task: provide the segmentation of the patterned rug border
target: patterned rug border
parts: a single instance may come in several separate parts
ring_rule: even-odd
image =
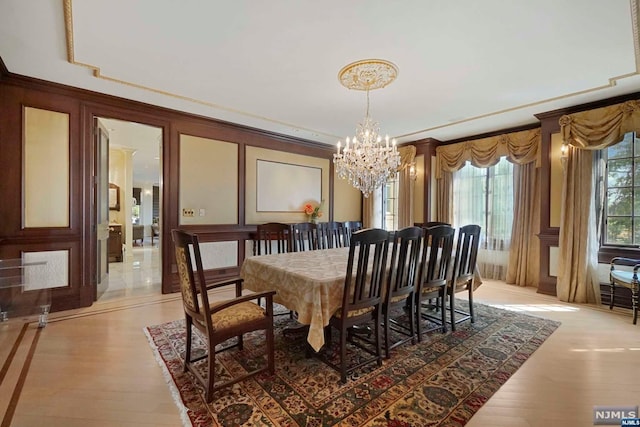
[[[512,355],[488,378],[472,389],[470,393],[456,405],[450,411],[440,422],[452,422],[456,425],[464,425],[519,368],[533,355],[562,323],[538,315],[485,304],[474,303],[474,305],[499,312],[511,313],[521,318],[532,318],[544,321],[544,325]],[[188,407],[188,403],[183,400],[177,380],[171,370],[176,368],[174,358],[166,359],[151,333],[150,328],[161,328],[185,319],[178,319],[157,325],[145,326],[143,330],[156,359],[161,368],[173,399],[179,411],[183,426],[190,427],[201,425],[201,420],[199,415]],[[384,399],[380,398],[386,406],[380,410],[375,404],[376,396],[370,399],[370,405],[365,405],[341,420],[338,425],[344,421],[349,425],[349,419],[357,419],[364,416],[365,423],[370,423],[384,414],[388,422],[387,426],[410,427],[409,423],[390,418],[389,411],[396,403],[389,404]],[[433,375],[418,371],[413,373],[419,378],[409,381],[409,377],[404,378],[408,385],[402,385],[410,391],[415,391],[411,383],[423,383],[424,378]],[[462,343],[467,343],[472,346],[480,330],[462,339],[460,348],[470,347]],[[258,383],[252,384],[256,379],[251,379],[245,382],[249,390],[259,388],[266,393]],[[390,400],[397,403],[405,396],[407,392],[398,391],[396,396]],[[444,356],[437,364],[448,366],[452,362]],[[232,360],[233,370],[240,368],[240,364]],[[275,425],[279,425],[276,418],[269,417],[269,421]],[[495,316],[493,323],[497,323],[498,318],[509,315],[504,314]],[[446,335],[437,336],[437,341],[453,333],[449,331]],[[465,327],[455,333],[465,335]],[[290,413],[288,422],[295,422]],[[485,338],[480,337],[482,342],[492,335],[488,334]],[[458,360],[460,356],[454,356],[451,360]],[[211,425],[216,425],[215,419]],[[362,376],[369,376],[370,372]],[[464,355],[469,351],[460,353]],[[203,401],[202,396],[198,397]]]

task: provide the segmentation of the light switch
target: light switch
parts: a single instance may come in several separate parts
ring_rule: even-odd
[[[199,211],[199,216],[203,217],[204,215],[205,217],[205,210],[204,208],[200,208]]]

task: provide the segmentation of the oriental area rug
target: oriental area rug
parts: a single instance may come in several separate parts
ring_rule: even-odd
[[[383,427],[462,426],[517,370],[559,325],[557,322],[475,303],[476,323],[465,322],[458,324],[456,332],[431,331],[419,344],[398,346],[379,368],[374,362],[351,375],[346,384],[340,383],[340,375],[317,357],[307,357],[305,333],[283,333],[283,329],[296,325],[288,316],[275,316],[275,375],[259,375],[217,392],[212,403],[207,404],[203,396],[203,388],[190,374],[183,372],[183,358],[185,343],[185,324],[183,319],[144,328],[145,332],[160,364],[181,414],[185,426],[203,427],[207,426],[378,426]],[[244,350],[234,349],[217,354],[216,377],[223,379],[248,371],[266,362],[263,331],[245,335]],[[204,353],[206,346],[194,329],[194,356]],[[333,330],[331,345],[325,357],[336,359],[338,332]],[[358,348],[349,348],[347,357],[352,362],[360,357]],[[459,301],[460,308],[465,308],[465,301]]]

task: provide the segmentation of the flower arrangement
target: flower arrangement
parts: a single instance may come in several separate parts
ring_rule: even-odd
[[[308,216],[309,222],[315,223],[316,222],[318,218],[322,217],[322,212],[321,210],[323,202],[318,205],[314,207],[311,203],[306,203],[303,209],[304,213]]]

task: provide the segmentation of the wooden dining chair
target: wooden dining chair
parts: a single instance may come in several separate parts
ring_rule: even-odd
[[[350,244],[350,239],[353,233],[354,232],[363,229],[363,225],[362,221],[346,221],[342,224],[345,230],[346,238],[345,246],[349,246]]]
[[[637,324],[640,288],[640,282],[638,279],[638,272],[640,269],[640,259],[636,259],[621,257],[613,257],[610,262],[610,300],[609,307],[611,311],[614,308],[616,289],[620,287],[631,290],[631,305],[633,316],[633,325]]]
[[[314,250],[318,249],[317,228],[317,224],[308,222],[291,224],[291,231],[292,251],[297,252],[301,252],[309,250]]]
[[[346,230],[343,223],[334,221],[318,224],[318,235],[319,249],[327,249],[344,247],[348,246],[348,239]]]
[[[414,309],[414,293],[417,288],[420,277],[420,261],[424,231],[421,227],[407,227],[390,235],[392,249],[383,306],[384,340],[384,346],[386,358],[390,358],[390,350],[409,341],[415,344],[416,332]],[[404,336],[392,343],[390,341],[390,334],[392,330],[399,334]],[[409,315],[406,316],[404,311],[398,309],[406,308]]]
[[[458,232],[452,277],[448,285],[449,305],[452,331],[456,330],[456,324],[467,320],[471,320],[471,324],[475,322],[473,307],[473,293],[476,264],[480,240],[481,228],[479,225],[472,224],[461,227]],[[467,312],[455,308],[455,293],[466,291],[468,294],[468,299],[469,311]],[[456,320],[456,313],[461,315]]]
[[[255,239],[253,241],[253,255],[267,255],[277,253],[284,253],[293,252],[293,247],[291,237],[291,225],[283,223],[271,222],[270,223],[260,224],[257,226]],[[295,316],[295,312],[287,310],[283,313],[280,309],[276,315],[284,315],[288,314],[292,320]],[[259,298],[257,303],[262,304]]]
[[[451,225],[450,223],[438,221],[428,221],[421,226],[425,228],[441,225]]]
[[[328,327],[337,329],[340,334],[339,345],[340,365],[333,362],[327,357],[322,358],[328,365],[340,372],[342,383],[346,383],[348,373],[376,361],[378,366],[382,365],[381,327],[382,315],[382,291],[385,281],[385,274],[389,242],[388,232],[381,229],[369,229],[358,231],[353,234],[350,246],[341,307],[334,314],[330,319]],[[374,327],[373,346],[360,340],[355,335],[349,335],[349,328],[358,325],[366,325],[372,323]],[[353,365],[347,366],[347,336],[351,336],[350,343],[373,357],[359,357]]]
[[[257,225],[256,235],[253,244],[253,255],[263,255],[275,253],[284,253],[291,252],[290,225],[288,224],[273,222],[262,224]]]
[[[420,265],[421,266],[420,277],[414,306],[417,325],[417,333],[418,341],[421,341],[423,334],[439,328],[444,334],[447,330],[446,319],[447,285],[450,272],[455,229],[448,225],[436,225],[424,229],[424,242]],[[436,328],[422,329],[423,318],[436,324]],[[436,317],[433,310],[441,316]],[[435,306],[431,301],[436,301]]]
[[[198,236],[179,230],[172,230],[172,236],[175,248],[176,261],[186,323],[186,340],[184,362],[184,372],[190,372],[204,386],[206,402],[211,402],[215,391],[231,385],[263,372],[274,373],[273,298],[275,291],[266,291],[242,296],[242,279],[238,278],[209,284],[206,283],[202,262]],[[236,347],[243,349],[243,334],[258,330],[265,330],[267,363],[263,366],[219,384],[215,384],[215,361],[217,353]],[[231,285],[235,286],[235,298],[210,304],[207,291]],[[192,336],[194,327],[200,332],[207,346],[207,352],[200,357],[192,358]],[[194,365],[206,357],[206,377]],[[235,343],[228,344],[225,348],[216,349],[216,346],[236,336]],[[263,297],[266,302],[265,308],[251,301]]]

